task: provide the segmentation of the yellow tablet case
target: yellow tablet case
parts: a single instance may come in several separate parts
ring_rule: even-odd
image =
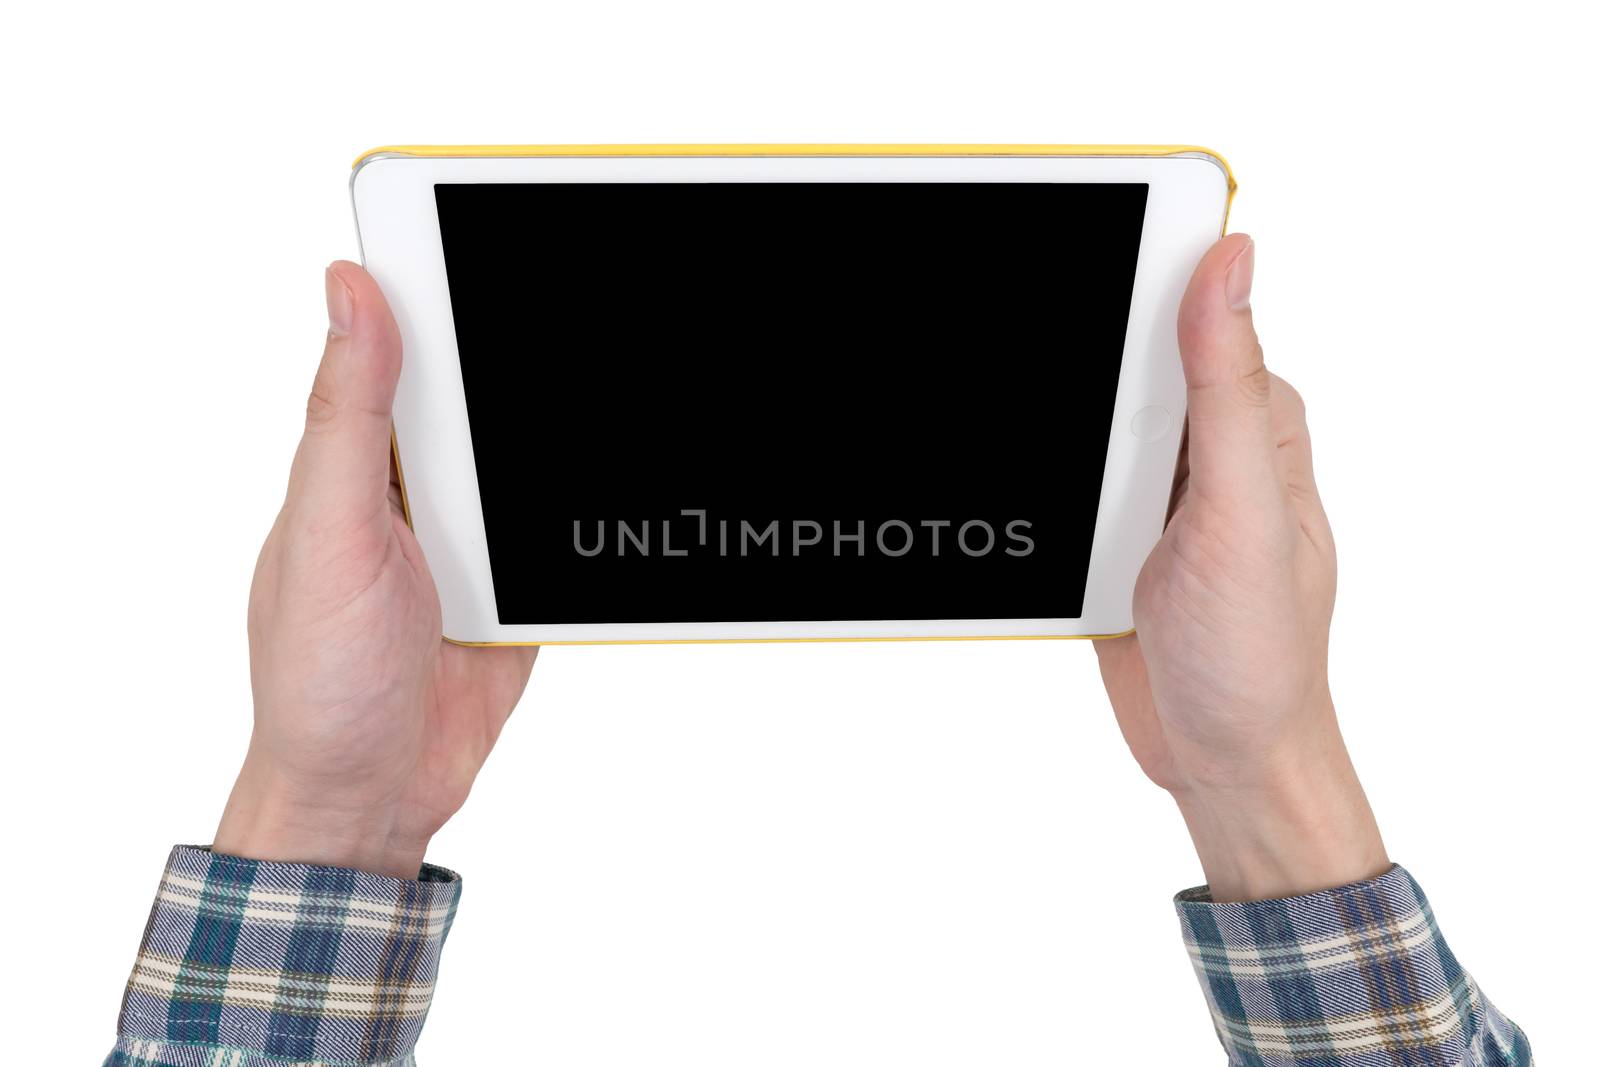
[[[391,157],[447,158],[544,157],[916,157],[940,156],[1025,157],[1154,157],[1191,156],[1208,158],[1220,166],[1227,178],[1228,196],[1223,229],[1238,185],[1226,158],[1208,148],[1186,145],[882,144],[594,144],[590,145],[397,145],[377,147],[362,154],[351,164],[354,171],[373,159]],[[444,638],[454,644],[475,647],[520,647],[539,645],[794,643],[845,642],[1110,639],[1134,633],[1130,630],[1115,634],[1067,635],[858,637],[670,639],[619,641],[475,642]],[[392,433],[392,448],[406,522],[412,523],[397,440]]]

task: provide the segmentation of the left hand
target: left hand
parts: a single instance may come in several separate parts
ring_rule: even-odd
[[[415,879],[431,836],[459,809],[528,680],[537,648],[468,648],[443,642],[440,603],[423,554],[404,518],[391,452],[391,411],[402,358],[398,328],[375,281],[358,265],[339,261],[325,276],[330,322],[326,348],[308,401],[305,430],[290,473],[287,497],[261,552],[251,590],[248,618],[255,731],[216,835],[215,851],[252,858],[349,867]]]

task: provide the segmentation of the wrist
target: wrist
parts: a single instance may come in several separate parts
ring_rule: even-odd
[[[429,838],[406,830],[395,803],[384,797],[303,787],[251,757],[247,757],[222,815],[212,846],[215,852],[251,859],[350,868],[397,878],[414,879],[418,876]]]
[[[1257,767],[1225,784],[1190,785],[1171,791],[1187,825],[1215,902],[1273,899],[1316,892],[1375,877],[1391,867],[1370,806],[1330,713],[1326,730],[1279,755],[1265,767]]]

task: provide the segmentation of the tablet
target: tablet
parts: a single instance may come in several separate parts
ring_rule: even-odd
[[[1163,528],[1186,409],[1174,324],[1190,271],[1222,232],[1234,183],[1217,154],[1185,146],[671,146],[403,147],[374,150],[358,159],[351,185],[364,261],[392,303],[405,347],[393,423],[408,517],[438,585],[446,637],[468,644],[1108,636],[1130,630],[1133,581]]]

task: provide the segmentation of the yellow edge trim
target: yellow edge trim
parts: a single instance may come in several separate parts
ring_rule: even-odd
[[[1197,145],[878,144],[596,144],[590,145],[387,145],[364,152],[351,164],[354,170],[375,156],[388,155],[428,158],[645,157],[872,156],[879,157],[956,156],[1009,156],[1160,157],[1200,153],[1217,161],[1228,180],[1228,210],[1238,187],[1230,165],[1222,154]],[[445,642],[464,647],[536,647],[549,645],[759,644],[774,643],[846,643],[931,641],[1105,640],[1134,634],[1132,629],[1115,634],[774,638],[678,639],[500,642],[465,641],[444,636]],[[411,517],[396,437],[391,433],[391,443],[404,517],[410,527]]]
[[[1130,629],[1119,633],[1083,635],[984,635],[970,636],[948,635],[926,636],[892,636],[781,638],[662,639],[499,642],[464,641],[444,636],[445,642],[464,647],[536,647],[548,645],[618,645],[828,643],[978,641],[1102,640],[1114,639],[1131,635],[1136,630]]]
[[[1196,145],[1043,144],[630,144],[504,145],[387,145],[364,152],[351,164],[354,170],[376,155],[392,155],[433,158],[624,157],[696,157],[831,156],[906,157],[919,156],[1019,156],[1157,157],[1197,154],[1215,159],[1227,176],[1230,198],[1237,187],[1232,170],[1224,156],[1213,150]]]

